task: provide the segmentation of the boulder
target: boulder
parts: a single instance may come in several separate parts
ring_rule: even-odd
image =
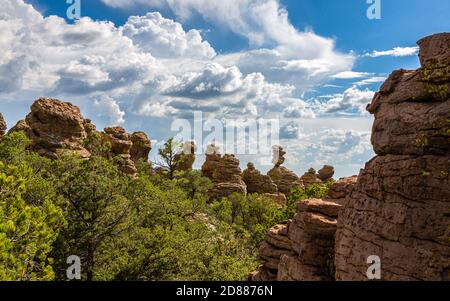
[[[139,131],[134,133],[130,136],[130,139],[132,143],[132,146],[130,151],[131,159],[134,163],[136,163],[140,160],[145,161],[143,162],[148,162],[148,157],[150,152],[152,148],[151,142],[147,135],[143,132]]]
[[[335,172],[334,167],[329,165],[325,165],[323,168],[318,171],[318,175],[317,176],[321,181],[326,182],[331,179],[332,179]]]
[[[54,159],[58,158],[59,153],[64,150],[74,152],[85,158],[90,156],[90,152],[83,147],[83,141],[88,137],[84,126],[85,120],[81,115],[79,108],[67,102],[62,102],[56,99],[40,98],[33,103],[31,107],[31,111],[24,120],[19,121],[10,131],[24,131],[31,140],[30,149],[44,156]]]
[[[320,184],[324,183],[322,181],[318,176],[319,176],[314,168],[311,168],[300,178],[303,183],[305,186],[309,186],[313,184]]]
[[[297,188],[303,188],[303,184],[299,177],[292,171],[282,166],[278,166],[280,167],[275,167],[271,169],[268,173],[268,175],[271,179],[276,185],[278,189],[278,191],[288,196],[291,194],[291,190]]]
[[[274,194],[278,192],[277,186],[268,175],[262,175],[255,167],[253,163],[248,163],[247,168],[243,172],[242,178],[247,186],[247,191],[250,195],[252,193],[269,194]]]

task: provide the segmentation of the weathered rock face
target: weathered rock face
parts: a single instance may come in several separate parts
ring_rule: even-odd
[[[311,168],[300,178],[305,186],[308,186],[314,184],[321,184],[323,183],[321,179],[319,179],[319,176],[314,168]]]
[[[252,193],[263,193],[274,194],[278,192],[278,189],[275,183],[271,179],[268,175],[262,175],[255,167],[253,163],[248,163],[247,167],[244,171],[242,176],[243,180],[247,186],[247,193],[251,194]]]
[[[226,154],[222,157],[218,152],[218,151],[214,146],[210,146],[207,151],[206,159],[202,167],[202,172],[203,176],[210,178],[214,185],[209,193],[211,199],[219,199],[223,197],[226,197],[233,193],[247,194],[246,183],[242,180],[241,171],[239,164],[239,160],[233,155]]]
[[[419,41],[422,68],[416,71],[408,71],[402,70],[394,72],[384,84],[367,109],[375,116],[372,137],[375,152],[379,155],[367,163],[361,172],[356,185],[339,216],[336,238],[336,280],[367,280],[367,258],[372,255],[380,256],[381,264],[381,276],[383,280],[450,280],[450,175],[450,138],[449,134],[450,118],[449,70],[450,56],[450,34],[439,34]]]
[[[249,276],[251,280],[307,281],[334,280],[334,260],[335,234],[337,227],[337,217],[342,207],[340,201],[342,192],[351,190],[353,180],[343,178],[331,186],[330,192],[325,199],[311,199],[296,203],[298,212],[293,219],[273,228],[267,233],[265,241],[259,251],[260,268]],[[339,196],[338,200],[331,198],[331,196]]]
[[[24,120],[19,121],[16,126],[11,129],[11,131],[23,130],[32,141],[30,148],[40,154],[47,157],[55,159],[58,157],[58,151],[72,151],[86,158],[91,155],[82,145],[83,140],[88,136],[84,127],[85,120],[81,115],[79,108],[71,104],[54,99],[40,98],[31,105],[31,111]]]
[[[317,177],[323,182],[325,182],[333,178],[333,176],[335,172],[334,167],[329,165],[325,165],[323,168],[318,171],[318,173]]]
[[[5,134],[7,127],[7,126],[2,114],[0,112],[0,137],[1,137]]]
[[[342,178],[337,181],[330,186],[326,197],[327,199],[331,199],[335,202],[341,205],[344,205],[347,196],[349,196],[351,192],[354,188],[356,184],[358,177],[356,176],[351,176],[353,177],[348,177]]]
[[[179,153],[175,155],[174,159],[175,165],[175,169],[178,171],[187,171],[192,169],[194,163],[196,158],[195,155],[196,150],[196,146],[194,141],[188,141],[183,144],[183,145]]]
[[[148,136],[143,132],[136,132],[131,135],[130,139],[132,143],[132,146],[130,151],[131,159],[132,161],[136,163],[140,160],[141,160],[147,163],[149,154],[152,148],[151,142]]]
[[[267,232],[265,242],[260,246],[258,254],[258,260],[262,263],[258,270],[250,274],[249,279],[253,281],[270,281],[277,280],[278,268],[282,255],[292,255],[294,254],[292,250],[291,243],[288,237],[288,234],[290,221],[275,226]]]

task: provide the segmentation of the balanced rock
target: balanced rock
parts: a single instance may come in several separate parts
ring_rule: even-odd
[[[325,182],[333,178],[333,176],[335,172],[334,167],[329,165],[325,165],[323,168],[318,171],[318,175],[317,176],[321,181]]]
[[[303,187],[303,184],[299,177],[292,171],[285,167],[281,166],[285,160],[284,156],[286,153],[281,146],[273,146],[273,157],[272,161],[274,164],[274,166],[267,174],[273,182],[277,187],[279,192],[283,194],[287,197],[291,194],[292,189]]]
[[[450,102],[448,70],[450,59],[450,33],[429,36],[419,41],[421,69],[414,71],[399,70],[393,73],[375,96],[368,109],[375,117],[372,140],[377,157],[368,162],[360,174],[356,184],[339,215],[336,237],[336,280],[367,280],[367,257],[374,255],[380,257],[382,269],[381,274],[382,280],[450,280],[450,142]]]

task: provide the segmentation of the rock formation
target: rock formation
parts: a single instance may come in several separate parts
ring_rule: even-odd
[[[206,154],[206,159],[201,169],[203,176],[210,178],[213,183],[213,187],[209,193],[211,199],[219,199],[223,197],[226,197],[233,193],[237,193],[246,194],[247,192],[245,182],[242,180],[241,171],[239,164],[239,160],[233,155],[226,154],[222,157],[218,150],[214,145],[209,145]]]
[[[331,179],[332,179],[335,172],[334,167],[329,165],[325,165],[323,168],[318,171],[318,175],[317,176],[322,182],[326,182]]]
[[[188,141],[183,144],[183,145],[179,153],[176,154],[174,158],[175,166],[175,170],[180,171],[186,171],[191,170],[195,161],[196,157],[195,158],[195,153],[197,149],[194,141]]]
[[[337,219],[341,206],[344,191],[350,192],[356,179],[343,178],[331,185],[326,199],[311,199],[296,203],[298,212],[292,220],[276,226],[267,233],[265,242],[260,246],[259,253],[260,268],[250,275],[250,280],[261,281],[277,280],[281,281],[334,280],[334,260],[335,234],[337,226]],[[331,197],[338,197],[337,200]]]
[[[70,103],[64,102],[54,99],[44,98],[40,98],[32,104],[31,111],[24,120],[19,121],[10,131],[24,131],[31,140],[30,149],[44,156],[54,159],[58,158],[58,153],[62,151],[70,151],[76,153],[85,158],[89,158],[90,154],[82,145],[84,139],[88,136],[84,127],[85,119],[81,116],[80,109]]]
[[[242,176],[243,180],[247,186],[247,191],[249,194],[254,193],[266,193],[273,194],[278,192],[277,185],[273,182],[269,176],[263,175],[255,168],[254,164],[250,162],[247,165],[247,169],[245,169]]]
[[[0,138],[5,134],[7,127],[7,126],[2,114],[0,112]]]
[[[148,153],[151,148],[150,139],[141,131],[130,136],[123,128],[118,127],[106,128],[103,133],[98,133],[95,126],[89,119],[85,119],[81,114],[79,108],[70,103],[48,98],[40,98],[33,103],[31,107],[31,111],[24,120],[19,121],[10,131],[24,131],[31,141],[30,150],[52,159],[56,159],[64,152],[70,152],[75,153],[84,158],[89,158],[91,154],[88,146],[85,147],[85,140],[97,133],[101,138],[102,142],[109,142],[111,145],[111,152],[109,156],[117,157],[120,170],[128,174],[135,175],[137,170],[134,163],[139,159],[143,159],[147,162]]]
[[[282,166],[285,160],[284,156],[286,153],[281,146],[274,146],[273,151],[273,162],[275,165],[268,173],[268,175],[275,184],[280,192],[287,196],[291,195],[291,190],[298,187],[303,187],[303,184],[297,175],[292,171]]]
[[[421,69],[414,71],[401,70],[393,72],[375,96],[368,109],[375,117],[372,135],[372,141],[377,157],[368,162],[360,174],[357,183],[340,214],[336,239],[336,280],[367,280],[367,258],[373,254],[381,259],[381,280],[450,280],[450,119],[450,33],[429,36],[419,41]]]
[[[127,132],[123,128],[119,127],[108,127],[110,128],[105,128],[102,134],[103,139],[111,144],[111,156],[118,157],[118,162],[119,168],[122,172],[133,175],[137,173],[137,170],[133,161],[130,154],[133,143],[130,138]]]
[[[319,179],[318,175],[315,169],[313,168],[311,168],[300,178],[305,186],[308,186],[314,184],[321,184],[323,183],[321,179]]]
[[[280,262],[280,258],[284,255],[292,255],[294,254],[292,250],[291,242],[288,237],[289,225],[291,221],[286,222],[275,226],[267,232],[265,240],[258,250],[258,259],[261,264],[258,270],[249,275],[249,279],[253,281],[270,281],[277,280],[278,268]]]
[[[132,146],[130,151],[131,159],[135,163],[136,163],[140,160],[141,160],[147,163],[149,154],[152,148],[151,142],[147,135],[143,132],[139,131],[132,134],[130,138],[131,142],[132,142]]]

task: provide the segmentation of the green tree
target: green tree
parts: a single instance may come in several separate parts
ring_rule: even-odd
[[[102,242],[106,239],[127,231],[134,225],[133,212],[136,203],[123,196],[128,186],[128,177],[120,173],[112,161],[98,156],[93,156],[88,160],[84,160],[76,156],[67,154],[55,163],[54,177],[55,186],[59,194],[65,197],[69,202],[66,212],[68,227],[62,232],[57,241],[54,250],[55,262],[58,268],[58,277],[64,279],[66,266],[65,259],[72,254],[80,257],[82,265],[83,278],[89,281],[94,279],[97,263],[96,259],[101,249]]]
[[[178,150],[180,146],[180,144],[175,141],[173,137],[169,139],[164,143],[163,147],[158,150],[158,153],[161,158],[162,161],[155,163],[158,166],[166,171],[169,179],[171,180],[174,179],[174,175],[176,170],[176,163],[175,158]]]
[[[48,255],[60,229],[64,227],[65,223],[61,209],[55,205],[49,197],[44,198],[37,204],[29,204],[24,200],[23,195],[27,191],[27,186],[33,178],[33,170],[24,164],[19,166],[9,165],[0,162],[0,279],[5,280],[50,280],[54,278],[54,274],[52,266],[52,259]]]

